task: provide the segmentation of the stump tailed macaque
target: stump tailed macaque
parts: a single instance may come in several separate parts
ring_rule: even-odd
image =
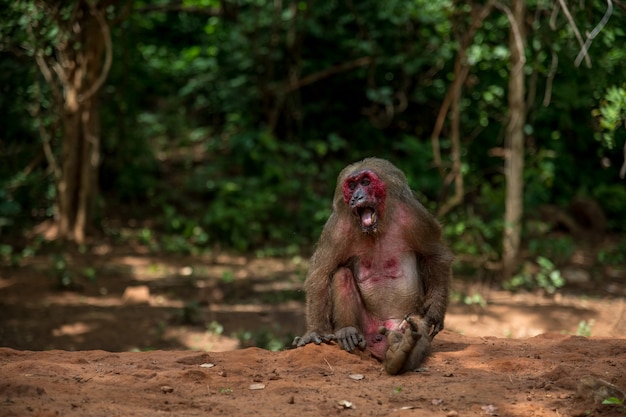
[[[369,158],[348,166],[339,173],[333,201],[333,211],[323,229],[305,282],[307,333],[293,341],[298,348],[309,343],[336,342],[346,351],[366,350],[381,361],[388,374],[396,374],[418,368],[430,351],[431,340],[442,329],[449,296],[453,255],[442,240],[440,225],[413,194],[402,171],[384,159]]]

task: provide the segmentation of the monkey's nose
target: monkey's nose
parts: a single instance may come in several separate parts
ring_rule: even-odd
[[[381,335],[376,335],[375,337],[375,341],[378,342],[379,342],[383,340],[383,336]]]

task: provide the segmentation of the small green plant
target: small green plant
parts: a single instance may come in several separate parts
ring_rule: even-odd
[[[226,270],[222,273],[221,280],[222,282],[227,283],[232,283],[234,280],[234,273],[230,270]]]
[[[219,394],[228,395],[233,393],[233,390],[231,388],[221,387],[219,390]]]
[[[483,297],[482,295],[478,293],[474,293],[472,296],[466,295],[463,300],[463,303],[470,306],[475,305],[485,308],[487,307],[487,302]]]
[[[222,335],[224,330],[224,329],[223,325],[216,321],[213,321],[206,326],[208,332],[217,335]]]
[[[293,335],[289,334],[282,337],[268,329],[259,329],[261,330],[249,331],[243,331],[237,332],[235,336],[239,340],[241,347],[249,347],[253,346],[272,351],[278,351],[283,349],[290,344],[293,339]]]
[[[452,302],[469,306],[477,306],[483,308],[487,308],[487,302],[483,296],[479,293],[475,292],[471,295],[469,295],[462,291],[457,291],[453,290],[450,297]]]
[[[557,289],[563,286],[565,282],[559,270],[555,268],[554,263],[545,257],[539,256],[534,263],[526,262],[523,266],[521,272],[503,283],[503,286],[506,290],[513,291],[524,289],[528,290],[541,289],[550,294],[555,293]]]
[[[95,284],[97,279],[96,272],[96,270],[92,267],[87,267],[83,269],[83,274],[84,276],[90,283]]]
[[[626,263],[626,239],[622,239],[621,241],[617,243],[612,247],[600,250],[597,255],[599,263],[606,265],[618,265]]]
[[[579,322],[576,334],[578,336],[590,337],[591,335],[591,331],[592,327],[594,324],[594,320],[590,320],[589,322],[583,320]]]
[[[618,410],[623,414],[626,414],[626,402],[624,398],[621,399],[617,397],[613,396],[612,396],[603,400],[601,404],[606,405],[617,406]]]
[[[68,289],[73,286],[74,282],[74,278],[71,272],[68,268],[67,262],[64,256],[60,254],[55,254],[51,256],[52,270],[52,274],[56,281],[56,286],[60,289]]]

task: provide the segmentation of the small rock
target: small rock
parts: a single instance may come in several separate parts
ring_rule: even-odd
[[[342,400],[338,401],[339,408],[349,409],[353,409],[354,407],[352,402],[345,400]]]
[[[265,389],[266,385],[261,383],[253,383],[255,384],[251,384],[249,387],[250,390],[260,390]]]
[[[364,375],[360,374],[353,374],[349,375],[349,378],[355,380],[360,380],[364,379]]]
[[[160,388],[162,392],[167,394],[168,393],[172,393],[174,390],[174,388],[170,386],[164,385],[165,386],[161,386],[161,388]]]

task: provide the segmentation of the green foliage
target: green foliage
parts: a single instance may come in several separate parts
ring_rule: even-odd
[[[591,331],[594,323],[593,319],[588,322],[584,320],[583,320],[579,322],[579,323],[576,334],[578,336],[590,337],[591,335]]]
[[[94,215],[109,236],[136,240],[153,250],[195,255],[216,246],[255,252],[258,256],[298,254],[313,244],[330,212],[332,192],[338,171],[348,163],[371,155],[389,158],[402,169],[423,203],[433,211],[451,195],[452,187],[434,167],[430,135],[454,74],[454,63],[460,40],[472,23],[471,4],[446,0],[327,2],[322,4],[258,1],[220,2],[212,0],[185,0],[171,13],[169,0],[156,3],[136,0],[125,19],[110,20],[114,59],[106,85],[100,90],[101,158],[98,189],[103,193]],[[563,14],[554,15],[546,2],[529,2],[526,73],[529,100],[526,147],[524,211],[531,214],[544,204],[567,205],[576,194],[595,198],[606,212],[609,232],[625,232],[626,190],[611,167],[621,165],[624,134],[626,33],[620,24],[625,14],[619,7],[588,49],[593,67],[573,65],[580,48]],[[28,228],[52,215],[57,188],[41,146],[47,136],[57,159],[61,153],[52,92],[33,56],[38,52],[51,57],[57,44],[68,36],[63,26],[76,2],[53,4],[59,15],[46,13],[40,1],[5,2],[0,22],[0,123],[3,127],[0,157],[0,234],[20,240]],[[505,192],[501,153],[507,116],[506,96],[509,73],[508,18],[495,10],[483,21],[466,51],[469,70],[460,101],[462,170],[465,184],[465,202],[441,221],[455,253],[480,265],[499,260]],[[574,244],[566,238],[551,241],[529,238],[530,254],[558,261],[569,256]],[[597,0],[569,5],[580,30],[592,30],[604,13],[605,3]],[[446,122],[439,143],[443,155],[444,175],[449,172],[450,132]],[[0,250],[3,261],[23,256],[17,245],[3,243]],[[135,228],[131,233],[108,225],[132,220]],[[621,250],[600,254],[608,262],[619,262]],[[555,286],[548,272],[545,284],[527,277],[528,285]]]
[[[56,282],[56,286],[60,289],[71,289],[75,284],[75,279],[73,273],[69,270],[67,262],[64,256],[59,254],[55,254],[51,256],[51,275],[55,278]]]
[[[272,351],[278,351],[283,349],[287,346],[290,346],[294,337],[291,333],[283,336],[278,336],[279,329],[275,327],[274,331],[264,328],[253,331],[242,331],[237,333],[236,336],[240,343],[240,346],[245,347],[249,347],[253,346]]]
[[[626,412],[626,405],[624,401],[624,399],[622,399],[615,397],[611,397],[604,399],[602,402],[603,405],[616,405],[622,407],[622,411]]]
[[[477,306],[481,308],[487,307],[487,302],[484,298],[480,293],[475,292],[470,295],[466,293],[461,291],[457,291],[453,290],[450,297],[452,302],[461,303],[467,306]]]
[[[503,283],[504,288],[511,291],[517,291],[522,289],[529,290],[541,289],[548,294],[553,294],[558,289],[562,287],[565,283],[559,271],[549,259],[539,256],[535,263],[525,262],[520,273]]]
[[[603,146],[609,149],[615,148],[616,144],[616,134],[619,127],[626,127],[626,83],[621,86],[612,86],[608,88],[600,103],[600,107],[592,112],[593,115],[599,118],[599,132],[596,133],[595,138],[602,143]]]
[[[444,225],[444,234],[451,247],[453,252],[458,255],[468,255],[483,264],[488,261],[492,261],[498,259],[499,248],[499,241],[501,237],[502,227],[502,221],[497,219],[487,222],[474,214],[469,213],[463,217],[457,214],[452,214],[449,223]]]
[[[550,238],[540,237],[530,239],[528,243],[528,247],[531,257],[538,259],[540,258],[549,259],[556,263],[561,263],[569,261],[575,250],[575,244],[571,236],[567,235],[561,236],[550,236]]]
[[[626,263],[626,239],[622,239],[613,245],[612,245],[607,248],[604,248],[599,251],[597,257],[598,262],[603,265],[621,265]]]

